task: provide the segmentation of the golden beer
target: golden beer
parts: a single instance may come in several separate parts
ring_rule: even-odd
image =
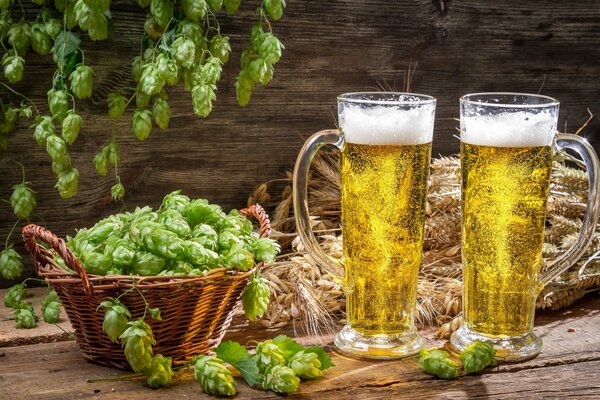
[[[342,182],[342,222],[343,232],[347,323],[357,332],[365,336],[403,334],[413,328],[413,316],[416,303],[417,280],[422,253],[423,233],[431,143],[412,145],[379,145],[346,143],[342,150],[341,172]]]
[[[463,232],[462,239],[464,290],[464,318],[467,329],[490,336],[516,336],[532,332],[537,291],[536,284],[542,264],[542,250],[550,174],[552,162],[552,150],[550,146],[523,147],[498,147],[461,143],[463,186]]]

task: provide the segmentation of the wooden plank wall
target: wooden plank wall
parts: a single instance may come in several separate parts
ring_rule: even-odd
[[[259,183],[279,176],[291,166],[301,145],[308,136],[319,129],[335,126],[335,95],[348,91],[377,89],[381,85],[401,90],[408,63],[417,64],[412,83],[413,91],[438,97],[434,155],[456,152],[455,128],[460,94],[481,91],[541,92],[561,100],[561,126],[572,132],[586,120],[588,107],[596,116],[584,134],[599,148],[600,140],[600,0],[580,1],[528,0],[510,2],[446,0],[330,0],[289,0],[284,18],[272,27],[287,48],[276,70],[274,81],[266,88],[257,89],[249,106],[238,108],[233,84],[246,34],[254,19],[252,11],[258,1],[245,2],[238,16],[223,19],[222,32],[230,35],[234,53],[224,71],[214,111],[206,120],[196,117],[192,111],[189,94],[180,89],[169,92],[173,116],[168,131],[154,131],[148,142],[138,143],[130,132],[129,116],[115,126],[122,152],[121,175],[128,190],[125,203],[128,208],[148,204],[156,207],[164,194],[181,187],[189,196],[204,197],[227,208],[243,206],[250,191]],[[74,232],[75,227],[87,226],[124,206],[110,201],[111,177],[101,178],[94,173],[91,159],[112,131],[106,115],[105,95],[121,85],[133,86],[128,80],[130,59],[139,51],[144,15],[130,0],[116,0],[112,6],[115,29],[111,40],[95,43],[84,39],[85,59],[97,71],[95,96],[79,106],[86,120],[83,134],[71,151],[73,164],[81,171],[79,195],[63,202],[53,187],[54,179],[46,152],[34,144],[31,131],[24,125],[11,138],[8,154],[0,163],[0,198],[9,198],[11,185],[20,181],[20,170],[10,159],[22,161],[37,193],[38,207],[34,220],[62,235]],[[30,57],[19,90],[42,103],[51,80],[52,66],[48,58]],[[3,241],[14,221],[9,205],[0,204],[0,237]]]

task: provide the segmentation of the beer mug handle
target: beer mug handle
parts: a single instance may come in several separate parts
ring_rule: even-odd
[[[296,228],[298,232],[302,243],[306,249],[322,268],[328,273],[334,276],[338,281],[342,281],[343,271],[343,266],[341,262],[325,253],[321,248],[312,231],[307,196],[308,177],[311,164],[315,155],[322,146],[327,144],[334,145],[341,150],[344,144],[344,140],[341,131],[334,129],[323,130],[314,134],[309,138],[300,151],[295,166],[293,177],[293,195],[294,213]]]
[[[598,196],[600,193],[600,163],[594,150],[590,144],[584,138],[571,134],[556,134],[556,146],[560,149],[570,149],[578,153],[586,166],[589,183],[587,205],[581,231],[579,236],[572,246],[563,254],[547,266],[540,276],[538,291],[540,290],[556,277],[564,272],[577,262],[587,249],[593,237],[598,219],[600,208],[600,200]]]

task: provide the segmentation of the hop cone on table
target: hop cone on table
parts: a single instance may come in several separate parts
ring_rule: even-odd
[[[23,270],[22,257],[11,247],[9,247],[0,252],[0,273],[4,278],[9,279],[14,279],[21,275]]]
[[[16,328],[23,328],[28,329],[36,327],[38,318],[35,314],[33,307],[29,304],[21,302],[15,306],[15,311],[14,311],[16,323]]]
[[[262,385],[265,390],[271,390],[278,393],[291,393],[296,392],[300,384],[300,380],[296,375],[293,369],[290,368],[283,365],[274,365],[267,370]]]
[[[42,306],[42,315],[45,322],[50,323],[55,323],[59,321],[60,316],[61,304],[60,302],[53,301],[44,306],[46,307]]]
[[[153,388],[164,387],[170,387],[172,377],[174,374],[171,368],[172,363],[172,359],[169,357],[165,357],[159,354],[152,358],[152,361],[150,366],[146,371],[147,382],[148,386]]]
[[[101,303],[101,306],[105,308],[105,314],[102,327],[104,332],[106,333],[112,342],[116,343],[128,328],[129,319],[131,315],[128,309],[118,300],[106,300]]]
[[[134,372],[144,372],[151,364],[153,351],[152,346],[156,343],[150,326],[142,320],[140,319],[129,323],[129,327],[120,337],[123,341],[124,347],[124,351],[126,358]]]
[[[285,359],[283,351],[271,340],[266,340],[266,341],[258,343],[256,350],[256,355],[257,365],[261,371],[266,369],[270,366],[285,365]]]
[[[316,353],[305,353],[303,350],[296,353],[289,361],[288,366],[293,370],[297,377],[304,379],[313,379],[322,376],[322,371],[320,370],[321,364]]]
[[[470,374],[480,371],[490,365],[494,365],[496,351],[491,342],[478,341],[475,342],[468,345],[459,357],[462,362],[465,373]]]
[[[26,297],[26,292],[25,288],[23,284],[16,284],[8,289],[4,297],[4,306],[11,308],[15,307]]]
[[[236,394],[235,382],[229,370],[223,365],[221,360],[210,356],[201,356],[196,359],[194,377],[200,384],[206,393],[218,396],[231,396]]]
[[[428,349],[422,349],[420,354],[419,367],[431,374],[444,379],[453,379],[459,376],[459,370],[457,364],[449,358],[448,352],[436,349],[426,350]]]

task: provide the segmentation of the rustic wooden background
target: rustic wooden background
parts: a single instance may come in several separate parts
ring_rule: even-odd
[[[301,144],[314,131],[335,126],[335,95],[348,91],[377,89],[381,86],[400,89],[409,64],[418,64],[412,80],[413,91],[438,97],[434,155],[456,152],[458,143],[454,135],[458,113],[458,98],[465,93],[481,91],[541,92],[561,100],[561,126],[572,133],[587,120],[589,110],[597,116],[583,134],[600,148],[600,0],[576,1],[531,0],[506,2],[443,0],[390,1],[386,0],[289,0],[284,18],[272,26],[287,48],[276,69],[274,81],[266,88],[257,89],[249,106],[237,107],[233,82],[239,68],[238,62],[258,0],[245,2],[238,16],[223,19],[222,32],[231,36],[233,54],[223,74],[214,111],[206,120],[194,116],[189,95],[181,89],[169,91],[173,116],[168,131],[155,130],[147,142],[138,143],[130,132],[130,112],[116,127],[122,154],[120,173],[128,192],[124,202],[128,208],[148,204],[156,207],[164,194],[179,188],[192,197],[204,197],[227,208],[244,206],[249,193],[258,183],[278,177],[292,166]],[[37,193],[38,207],[33,219],[61,235],[73,233],[75,227],[87,226],[124,206],[110,201],[109,191],[114,178],[97,176],[90,161],[112,130],[106,115],[105,94],[122,85],[129,86],[129,60],[138,53],[143,30],[144,13],[129,0],[116,0],[112,6],[115,29],[111,40],[95,43],[83,41],[86,62],[96,69],[94,97],[78,106],[86,118],[83,134],[71,150],[72,162],[81,172],[79,195],[67,201],[59,199],[47,154],[32,140],[32,131],[24,124],[11,138],[7,156],[0,163],[0,198],[8,199],[11,186],[20,181],[20,170],[10,159],[22,161]],[[24,81],[16,87],[41,105],[51,82],[53,66],[49,57],[28,57]],[[0,239],[4,239],[15,221],[9,205],[0,203]]]

